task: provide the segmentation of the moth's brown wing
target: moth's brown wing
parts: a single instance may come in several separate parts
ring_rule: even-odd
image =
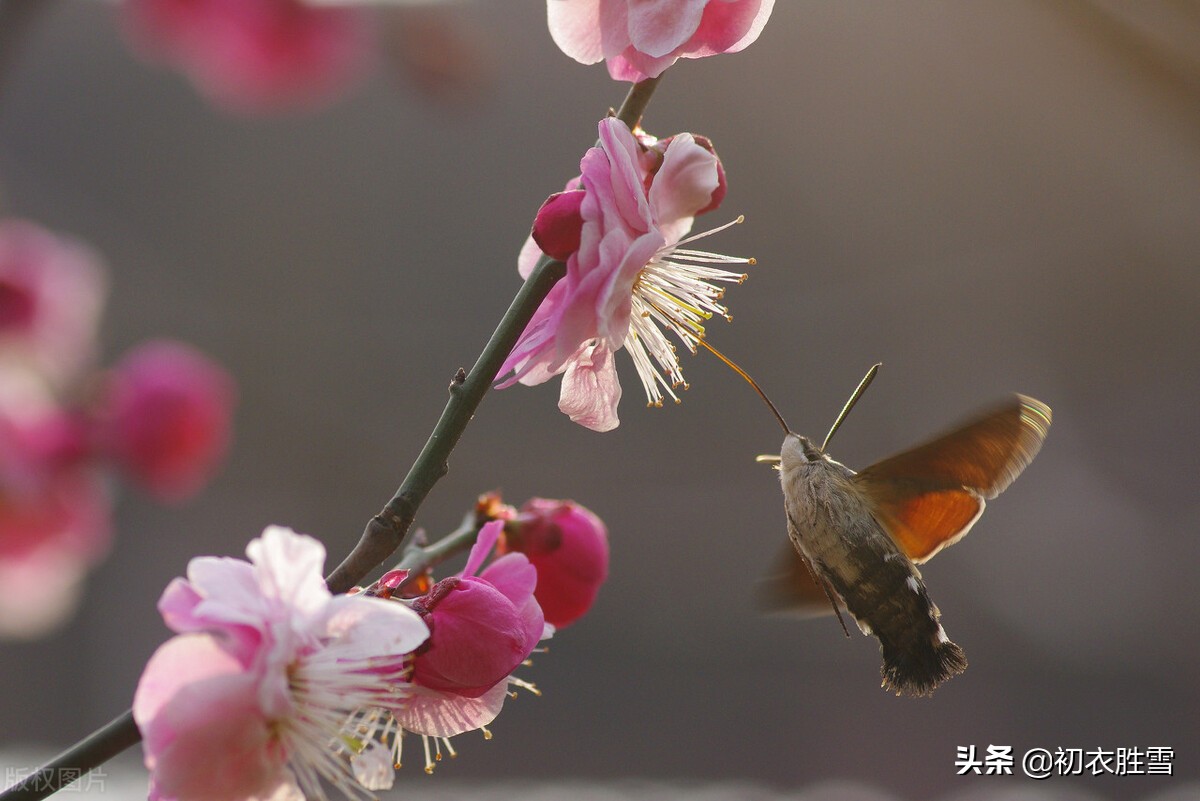
[[[757,605],[764,611],[803,618],[816,617],[831,614],[835,611],[823,588],[817,583],[804,560],[789,541],[779,553],[769,573],[759,580],[755,589]]]
[[[875,464],[858,473],[854,481],[874,507],[879,521],[914,562],[920,563],[962,538],[982,513],[986,500],[997,496],[1012,483],[1038,453],[1051,422],[1051,409],[1040,401],[1017,394],[1006,403],[929,442]]]

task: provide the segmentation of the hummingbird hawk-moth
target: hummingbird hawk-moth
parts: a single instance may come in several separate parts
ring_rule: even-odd
[[[702,341],[705,346],[750,382],[771,409],[786,433],[779,455],[758,458],[776,464],[780,472],[790,546],[786,549],[781,572],[765,581],[763,599],[769,607],[816,614],[848,610],[862,632],[880,641],[882,686],[898,695],[927,696],[943,682],[966,669],[963,650],[947,637],[917,566],[963,537],[982,514],[987,501],[1002,493],[1035,458],[1051,425],[1051,410],[1045,403],[1017,394],[994,408],[929,441],[855,472],[827,455],[827,444],[881,365],[872,367],[840,414],[820,447],[790,429],[758,385],[742,370]]]

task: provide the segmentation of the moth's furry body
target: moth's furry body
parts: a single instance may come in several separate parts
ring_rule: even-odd
[[[930,694],[940,683],[963,671],[967,665],[962,650],[948,638],[938,620],[939,612],[929,597],[919,571],[875,517],[872,508],[852,480],[856,473],[819,451],[805,438],[790,433],[783,442],[780,466],[790,539],[818,580],[844,604],[864,634],[877,636],[881,645],[883,686],[899,694],[921,696]]]

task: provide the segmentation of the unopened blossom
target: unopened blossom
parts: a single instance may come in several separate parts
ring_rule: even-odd
[[[320,7],[298,0],[121,0],[124,26],[133,45],[147,58],[183,70],[203,95],[223,106],[244,112],[267,112],[279,109],[315,107],[328,101],[365,74],[373,49],[372,19],[367,9],[343,4],[338,7]]]
[[[504,524],[495,520],[482,527],[461,574],[439,582],[413,604],[430,627],[429,641],[414,655],[412,686],[403,705],[389,709],[390,719],[373,718],[382,732],[394,738],[395,758],[399,764],[403,733],[421,735],[425,751],[427,772],[433,769],[432,745],[439,757],[443,746],[454,754],[449,738],[468,731],[483,729],[498,715],[512,685],[538,692],[534,686],[511,675],[527,659],[539,641],[552,633],[552,627],[546,625],[534,593],[538,573],[523,554],[502,555],[480,572],[482,564],[493,551]]]
[[[601,586],[607,577],[609,557],[607,530],[603,522],[591,511],[572,501],[533,498],[525,503],[516,517],[505,522],[501,551],[523,553],[537,570],[537,584],[534,594],[548,622],[559,629],[573,623],[590,609]]]
[[[538,574],[525,556],[514,554],[497,560],[480,573],[483,562],[491,552],[503,527],[501,522],[491,522],[482,527],[462,574],[438,581],[428,593],[415,601],[414,606],[430,626],[430,638],[414,659],[412,681],[426,688],[448,692],[465,697],[478,697],[507,677],[529,654],[543,634],[544,617],[534,595]]]
[[[692,352],[705,334],[704,323],[714,315],[728,317],[719,283],[740,283],[746,276],[713,265],[753,264],[753,260],[689,249],[690,243],[739,221],[688,238],[695,215],[714,209],[724,194],[723,170],[708,141],[684,132],[660,143],[649,137],[635,138],[626,125],[613,117],[599,122],[600,145],[589,150],[581,161],[581,176],[547,201],[535,221],[532,239],[521,252],[518,272],[527,278],[542,252],[566,262],[566,276],[554,286],[532,318],[501,369],[502,387],[513,383],[538,384],[562,373],[559,408],[574,421],[599,432],[618,426],[617,407],[622,394],[612,356],[619,348],[629,350],[650,405],[659,406],[667,396],[678,402],[675,388],[686,386],[675,348],[666,336],[669,331]]]
[[[104,302],[105,284],[104,270],[97,254],[83,244],[24,220],[8,219],[0,222],[0,368],[22,367],[45,378],[52,385],[59,386],[73,379],[95,354],[98,318]]]
[[[179,500],[198,492],[208,481],[228,452],[231,433],[231,418],[236,392],[233,380],[219,364],[190,346],[162,339],[144,344],[128,352],[110,373],[101,410],[97,413],[99,430],[96,437],[102,450],[133,480],[163,500]]]
[[[110,540],[110,498],[101,475],[85,460],[86,432],[76,415],[55,405],[40,379],[6,367],[0,386],[0,636],[29,638],[43,634],[65,621],[78,604],[84,575],[107,551]]]
[[[366,596],[332,596],[321,578],[325,551],[318,541],[279,527],[269,527],[246,548],[249,561],[204,556],[190,561],[187,578],[172,581],[158,604],[165,621],[178,635],[156,650],[143,672],[134,698],[133,715],[142,734],[145,763],[151,775],[151,799],[222,801],[299,797],[323,798],[322,780],[354,798],[372,797],[355,776],[349,759],[372,748],[343,727],[362,708],[401,705],[411,653],[429,634],[420,618],[404,605]]]
[[[635,82],[658,76],[679,58],[697,58],[740,51],[757,40],[771,13],[775,0],[547,0],[549,30],[555,42],[567,55],[584,64],[606,60],[610,74],[615,79]]]

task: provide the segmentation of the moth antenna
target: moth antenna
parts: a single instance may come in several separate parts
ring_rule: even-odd
[[[868,371],[856,388],[847,402],[842,409],[824,440],[820,450],[824,452],[829,442],[844,420],[874,379],[883,363],[875,363]]]
[[[766,404],[787,434],[792,433],[790,428],[776,407],[753,378],[735,363],[712,346],[704,338],[697,338],[697,342],[709,351],[748,382]]]

